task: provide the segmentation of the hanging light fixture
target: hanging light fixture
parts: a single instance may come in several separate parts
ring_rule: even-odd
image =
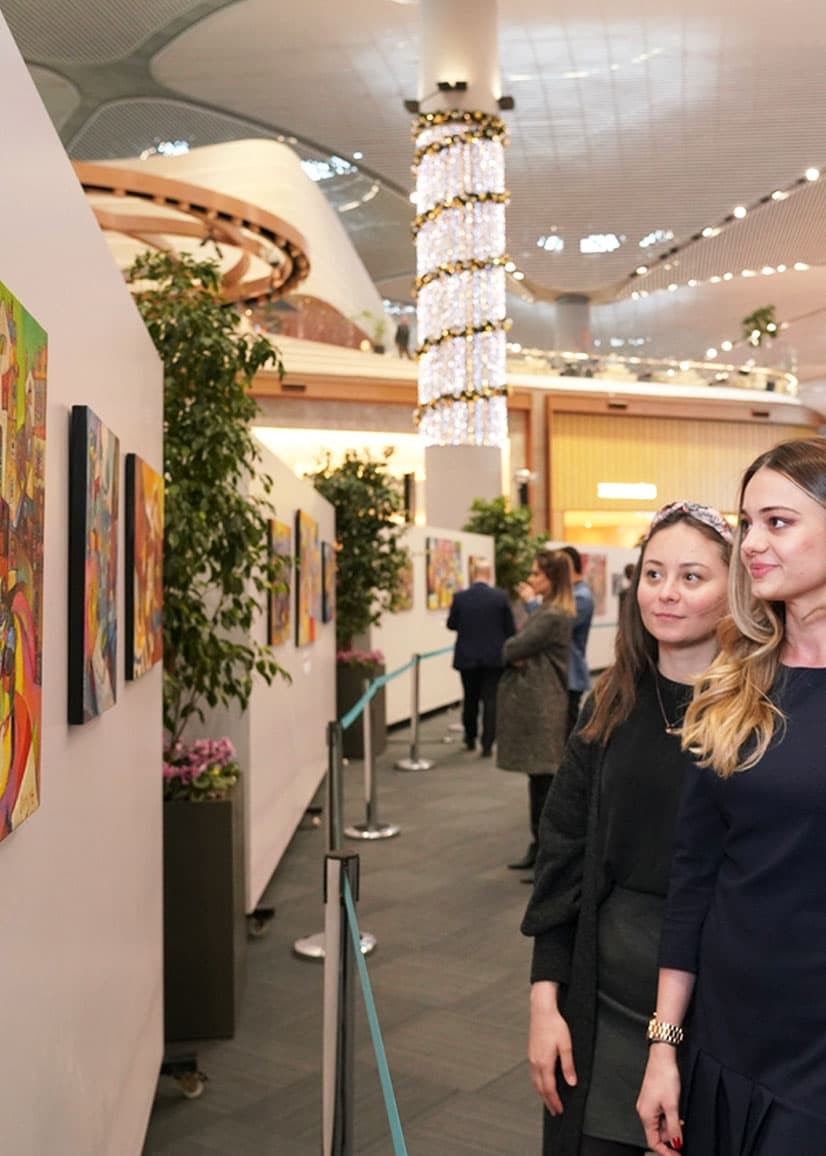
[[[504,182],[505,125],[499,118],[482,112],[448,111],[420,115],[414,123],[417,216],[414,223],[417,263],[417,327],[419,338],[419,429],[426,445],[471,445],[502,446],[507,438],[506,333],[506,293],[505,208],[509,198]]]

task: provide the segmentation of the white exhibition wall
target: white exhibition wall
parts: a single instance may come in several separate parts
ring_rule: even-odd
[[[273,649],[277,662],[291,675],[291,684],[279,678],[270,686],[257,677],[247,712],[214,711],[209,715],[203,732],[229,736],[236,747],[244,774],[246,829],[246,910],[252,913],[327,769],[326,725],[335,717],[335,622],[316,622],[314,643],[296,647],[296,603],[294,568],[290,575],[290,638]],[[334,543],[334,509],[308,481],[299,478],[261,444],[261,472],[273,478],[272,500],[277,520],[291,527],[293,557],[295,553],[295,511],[307,512],[319,525],[319,542]],[[254,635],[262,644],[267,639],[267,615],[262,615],[255,625]]]
[[[3,929],[0,987],[5,993],[0,1058],[0,1116],[3,1120],[2,1150],[16,1156],[139,1156],[162,1058],[161,666],[134,683],[124,683],[122,488],[118,552],[117,705],[84,726],[67,725],[67,499],[69,414],[73,404],[87,404],[120,439],[122,487],[124,453],[135,451],[159,472],[162,467],[162,369],[5,22],[0,16],[0,102],[4,110],[0,229],[0,279],[48,332],[47,447],[45,465],[45,525],[41,779],[41,808],[0,844],[0,925]]]
[[[427,538],[454,540],[461,544],[461,563],[464,585],[468,585],[468,557],[481,556],[493,562],[494,546],[492,537],[468,532],[411,525],[406,531],[402,541],[410,552],[413,564],[413,604],[411,610],[384,614],[379,625],[370,629],[369,642],[370,648],[381,650],[385,657],[386,670],[390,672],[405,664],[415,652],[422,654],[453,645],[456,635],[445,627],[450,606],[437,609],[427,609]],[[421,665],[420,690],[420,711],[427,712],[460,701],[463,695],[460,675],[452,667],[452,653],[425,660]],[[411,686],[410,674],[403,674],[386,685],[387,723],[391,724],[410,718]]]

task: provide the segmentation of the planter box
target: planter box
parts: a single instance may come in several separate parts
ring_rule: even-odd
[[[381,664],[369,677],[360,669],[337,665],[337,718],[340,719],[347,713],[363,694],[365,677],[371,679],[385,673],[385,667]],[[376,758],[387,748],[386,704],[385,687],[382,685],[370,702],[373,754]],[[343,733],[343,753],[346,758],[360,759],[364,758],[363,725],[363,714]]]
[[[238,785],[227,799],[201,802],[173,801],[164,802],[164,952],[165,1040],[172,1041],[231,1037],[234,1033],[244,979],[246,932],[244,873],[243,798]]]

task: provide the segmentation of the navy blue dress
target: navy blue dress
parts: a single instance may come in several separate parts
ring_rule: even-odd
[[[694,767],[687,772],[660,949],[660,966],[698,973],[693,1005],[687,1024],[683,1084],[686,1152],[691,1156],[822,1156],[826,1151],[826,740],[826,669],[782,668],[771,696],[788,719],[762,760],[753,768],[722,781],[711,771]]]

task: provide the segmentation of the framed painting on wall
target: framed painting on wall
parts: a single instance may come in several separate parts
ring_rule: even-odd
[[[69,464],[69,618],[68,673],[68,721],[73,724],[85,724],[115,704],[117,693],[117,560],[120,452],[118,439],[87,406],[77,405],[72,407]]]
[[[461,544],[458,540],[427,537],[426,542],[427,564],[427,608],[431,610],[445,609],[450,607],[454,593],[464,588]]]
[[[607,555],[600,553],[582,553],[583,577],[590,587],[594,598],[594,617],[605,615],[607,607]]]
[[[125,502],[124,507],[125,529],[125,630],[124,645],[127,681],[139,678],[163,658],[163,502],[164,487],[163,478],[134,453],[125,456]]]
[[[296,575],[296,645],[300,647],[314,642],[316,637],[316,625],[321,615],[321,563],[319,545],[318,523],[307,513],[298,509],[296,513],[296,546],[295,553]]]
[[[322,542],[321,547],[322,571],[322,611],[321,616],[322,622],[327,623],[333,620],[335,616],[336,572],[335,547],[330,543]]]
[[[280,581],[270,589],[268,604],[268,642],[270,646],[281,645],[289,639],[291,622],[291,566],[286,562],[281,573]],[[270,557],[290,558],[292,550],[292,535],[290,526],[273,518],[270,522]]]
[[[35,812],[40,804],[44,537],[47,360],[47,334],[3,283],[0,282],[0,729],[0,841]]]

